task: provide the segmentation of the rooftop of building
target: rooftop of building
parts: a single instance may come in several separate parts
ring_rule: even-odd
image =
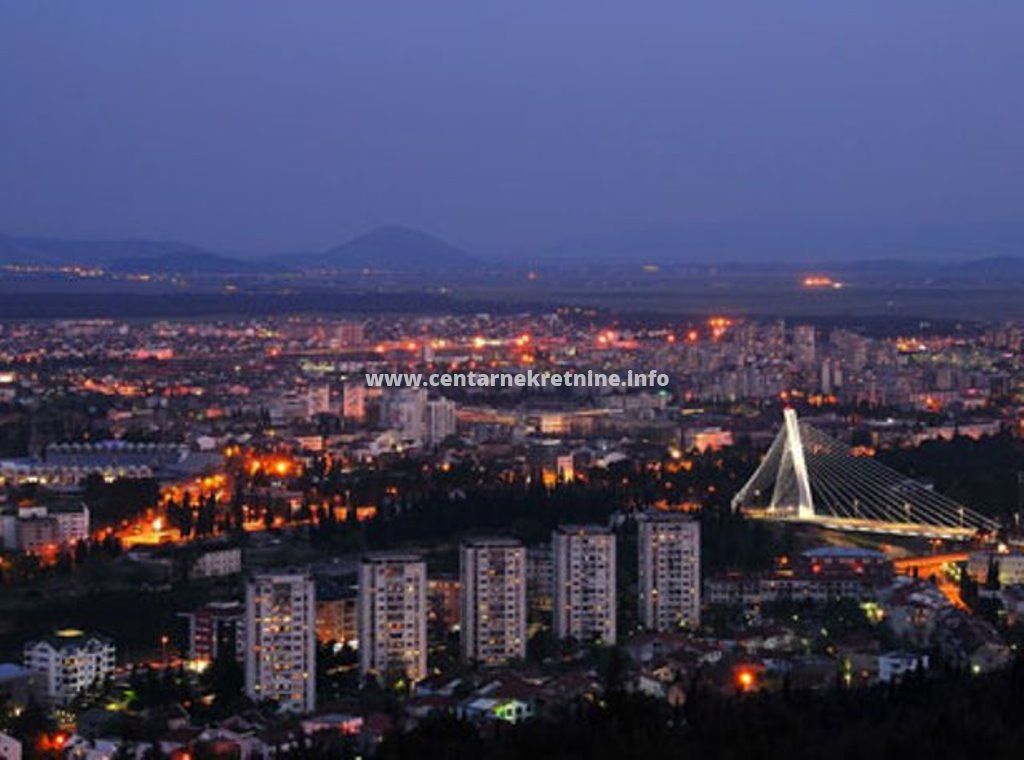
[[[518,548],[523,546],[522,542],[517,539],[507,536],[474,536],[463,539],[462,544],[463,546],[476,548],[499,547]]]
[[[564,524],[558,526],[555,530],[556,533],[568,535],[608,535],[612,534],[611,529],[605,526],[597,524]]]
[[[424,560],[421,554],[415,552],[395,550],[397,551],[388,551],[370,552],[363,555],[361,559],[362,563],[375,564],[398,563],[422,563]]]
[[[802,556],[809,559],[840,559],[881,561],[888,559],[884,552],[856,547],[834,546],[826,546],[803,551]]]
[[[637,521],[650,522],[677,523],[698,523],[697,518],[692,514],[686,512],[653,510],[643,512],[637,516]]]
[[[47,643],[56,650],[60,650],[68,648],[85,646],[94,643],[105,645],[114,645],[113,639],[100,634],[90,633],[76,628],[65,628],[56,630],[37,639],[26,642],[26,647],[31,647],[41,643]]]

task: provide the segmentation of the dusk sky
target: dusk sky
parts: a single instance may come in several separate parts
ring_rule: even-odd
[[[1024,168],[1024,4],[1020,0],[841,2],[779,0],[464,2],[426,1],[186,2],[3,0],[0,4],[0,232],[19,235],[170,238],[239,253],[322,249],[382,223],[419,227],[479,253],[495,255],[556,245],[561,241],[703,225],[788,231],[960,228],[989,231],[1021,228]]]

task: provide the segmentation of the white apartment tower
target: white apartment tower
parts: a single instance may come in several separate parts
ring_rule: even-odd
[[[423,680],[427,674],[427,584],[426,565],[420,556],[406,553],[377,553],[364,556],[359,569],[358,615],[360,671],[363,676],[392,677],[400,674],[413,682]]]
[[[316,663],[315,658],[315,591],[313,579],[304,571],[256,574],[246,581],[246,621],[245,684],[247,696],[255,701],[274,700],[284,710],[295,713],[307,713],[315,710]]]
[[[455,402],[446,398],[428,399],[425,411],[425,423],[426,443],[433,445],[439,444],[446,438],[456,432],[457,425],[456,408]]]
[[[461,595],[462,616],[461,621],[462,656],[465,660],[489,666],[504,664],[512,660],[525,658],[527,610],[526,601],[526,549],[519,541],[507,538],[479,538],[465,541],[460,549]]]
[[[700,613],[700,524],[690,516],[676,513],[655,513],[638,516],[639,534],[639,615],[641,623],[649,629],[657,631],[675,631],[681,628],[693,629],[699,625]]]
[[[381,422],[396,431],[404,439],[419,442],[424,441],[428,391],[420,388],[387,389],[381,399]]]
[[[614,532],[600,526],[576,525],[563,525],[554,531],[552,539],[554,563],[554,590],[553,625],[555,635],[560,638],[572,638],[581,642],[595,641],[605,645],[613,645],[616,640],[616,549]]]

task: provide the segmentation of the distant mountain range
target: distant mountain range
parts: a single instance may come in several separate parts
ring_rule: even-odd
[[[174,241],[162,241],[127,239],[119,240],[78,240],[34,237],[19,237],[0,235],[0,263],[46,266],[78,265],[87,266],[102,266],[118,260],[143,259],[155,259],[167,256],[195,257],[211,254],[195,246]]]
[[[378,228],[319,254],[305,257],[305,263],[339,269],[371,269],[392,271],[425,272],[448,270],[452,271],[481,267],[481,260],[441,239],[411,228],[396,226]]]
[[[441,239],[411,228],[391,226],[378,228],[320,253],[305,253],[274,257],[246,258],[227,256],[187,244],[174,241],[132,240],[73,240],[0,235],[0,264],[55,267],[73,265],[102,267],[112,272],[129,273],[190,274],[243,274],[276,273],[294,269],[323,268],[342,270],[370,270],[416,273],[455,271],[478,268],[483,264],[479,259]]]
[[[510,255],[504,260],[487,262],[437,237],[409,227],[389,226],[375,229],[319,253],[295,253],[266,256],[225,255],[185,243],[137,239],[109,240],[75,240],[0,235],[0,265],[101,267],[110,272],[197,275],[237,275],[272,274],[304,270],[372,271],[413,274],[466,273],[494,267],[523,267],[527,265],[577,270],[581,267],[629,269],[646,263],[750,273],[817,269],[853,275],[996,278],[1024,278],[1024,258],[1018,256],[1012,229],[1002,238],[980,235],[981,242],[974,249],[965,242],[969,236],[964,231],[951,231],[946,246],[929,239],[934,247],[926,249],[908,239],[890,249],[907,253],[885,255],[865,245],[862,254],[833,252],[814,256],[810,238],[799,240],[775,236],[770,243],[742,229],[725,232],[720,228],[692,228],[685,233],[652,231],[571,244],[540,252],[537,257]],[[847,244],[854,248],[865,241],[848,237]],[[789,245],[790,256],[772,249]]]

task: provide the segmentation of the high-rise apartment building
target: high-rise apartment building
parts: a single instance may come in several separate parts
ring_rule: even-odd
[[[581,642],[598,642],[609,646],[616,642],[616,549],[614,533],[605,527],[582,525],[563,525],[553,532],[554,582],[553,629],[558,638],[572,638]]]
[[[315,710],[316,663],[315,658],[315,591],[313,579],[304,572],[277,572],[254,575],[246,581],[246,625],[245,680],[246,694],[255,701],[273,700],[284,710],[296,713],[306,713]]]
[[[381,398],[380,411],[381,423],[396,431],[402,439],[420,442],[424,441],[428,391],[420,388],[401,388],[399,389],[386,389]]]
[[[793,358],[796,363],[805,367],[814,365],[817,353],[816,346],[816,331],[813,325],[798,325],[793,328],[792,341]]]
[[[430,445],[437,445],[456,432],[457,423],[455,402],[445,398],[436,398],[427,401],[425,411],[425,442]]]
[[[463,659],[485,665],[501,665],[511,660],[524,658],[526,653],[526,549],[519,541],[507,538],[479,538],[465,541],[460,548],[460,564],[462,596],[461,634]]]
[[[359,608],[359,646],[360,670],[363,676],[372,675],[381,678],[403,677],[413,681],[423,680],[427,674],[427,578],[425,562],[417,555],[406,553],[378,553],[365,556],[360,564],[358,600]]]
[[[353,380],[345,383],[343,387],[342,410],[342,415],[347,421],[362,422],[366,420],[366,404],[367,390],[365,384],[361,381]]]
[[[638,518],[639,532],[639,615],[641,623],[651,630],[662,631],[674,631],[683,628],[693,629],[700,623],[700,523],[688,515],[656,512],[642,515]]]

